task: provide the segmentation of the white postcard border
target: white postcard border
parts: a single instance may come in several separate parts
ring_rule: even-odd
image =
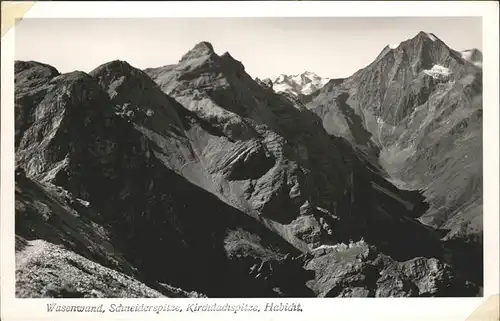
[[[485,267],[484,298],[463,298],[347,299],[179,299],[14,299],[14,292],[14,178],[14,119],[13,81],[14,39],[15,27],[2,33],[2,64],[1,155],[1,253],[1,304],[2,320],[84,320],[137,319],[146,320],[162,318],[173,320],[190,320],[197,318],[220,320],[259,318],[273,320],[300,320],[318,316],[339,320],[465,320],[489,296],[499,293],[499,200],[499,138],[498,122],[499,118],[498,41],[498,3],[494,1],[415,1],[319,2],[298,1],[292,2],[272,1],[250,2],[182,2],[35,2],[23,18],[46,17],[62,18],[93,17],[136,17],[262,17],[293,16],[297,17],[360,16],[481,16],[483,20],[483,66],[484,124],[483,128],[484,164],[484,221]],[[62,303],[67,304],[104,304],[108,307],[112,304],[146,304],[150,305],[181,304],[184,308],[193,303],[204,304],[222,303],[239,304],[257,304],[262,307],[271,302],[301,303],[302,312],[231,313],[198,312],[194,313],[108,313],[96,314],[74,313],[47,313],[47,303]]]

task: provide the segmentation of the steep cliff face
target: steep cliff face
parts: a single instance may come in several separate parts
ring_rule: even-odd
[[[77,227],[80,221],[90,220],[101,227],[113,249],[106,250],[117,254],[113,264],[103,260],[99,264],[136,278],[162,295],[199,295],[192,291],[215,297],[332,296],[412,296],[475,295],[476,288],[445,262],[449,253],[442,248],[437,233],[414,219],[426,210],[426,206],[418,193],[400,190],[383,178],[382,172],[359,146],[353,147],[346,139],[332,136],[321,126],[321,120],[294,96],[277,94],[268,86],[254,81],[245,71],[243,65],[229,54],[217,55],[209,43],[201,42],[181,58],[178,64],[141,71],[122,61],[113,61],[98,67],[89,74],[78,72],[60,74],[52,67],[33,62],[16,62],[16,157],[19,170],[41,191],[36,198],[54,188],[61,188],[84,207],[64,210],[81,218],[69,222],[71,239],[78,236]],[[39,223],[43,210],[33,212],[35,224],[21,218],[16,221],[17,235],[56,243],[86,259],[99,261],[83,249],[52,235],[28,232],[57,226],[55,222]],[[400,288],[387,281],[393,277],[402,279]]]
[[[380,164],[395,184],[404,189],[421,190],[430,207],[420,219],[427,224],[449,230],[447,239],[467,235],[473,238],[480,238],[482,219],[482,158],[477,156],[482,154],[482,84],[481,53],[476,50],[458,52],[450,48],[433,34],[420,32],[417,36],[391,48],[387,46],[372,63],[347,79],[327,84],[307,106],[322,118],[325,128],[332,134],[344,137],[366,152],[372,163]]]

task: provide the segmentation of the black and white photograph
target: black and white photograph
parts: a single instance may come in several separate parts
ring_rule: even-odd
[[[483,148],[483,84],[483,19],[477,16],[387,17],[202,17],[128,18],[25,18],[16,23],[14,38],[14,87],[13,126],[14,164],[15,297],[28,299],[167,298],[215,299],[220,298],[342,298],[483,297],[485,285],[483,191]],[[292,304],[282,309],[298,309]]]

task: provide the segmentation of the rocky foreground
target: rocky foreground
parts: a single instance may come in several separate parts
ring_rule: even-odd
[[[333,131],[317,108],[331,108],[357,119],[349,109],[333,104],[306,108],[304,102],[316,103],[335,84],[334,80],[307,99],[273,91],[271,84],[252,79],[245,71],[243,64],[227,53],[217,55],[209,42],[201,42],[184,55],[178,63],[142,71],[123,61],[113,61],[100,66],[88,74],[79,71],[61,74],[53,67],[34,61],[16,61],[16,275],[18,297],[328,297],[473,296],[478,294],[482,280],[476,273],[481,269],[479,261],[464,265],[470,258],[475,241],[452,243],[442,239],[442,231],[420,218],[438,216],[428,194],[419,192],[428,181],[422,180],[412,189],[405,175],[395,176],[371,152],[380,150],[379,141],[357,141]],[[434,161],[437,173],[451,174]],[[457,136],[455,143],[468,144],[463,136]],[[430,134],[428,139],[454,139]],[[395,186],[396,177],[407,184]]]

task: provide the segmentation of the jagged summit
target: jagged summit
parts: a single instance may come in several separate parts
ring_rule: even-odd
[[[435,41],[439,39],[432,33],[427,32],[423,31],[421,31],[413,38],[425,38]]]
[[[214,49],[211,43],[206,41],[202,41],[198,43],[181,58],[180,62],[204,56],[208,56],[216,54],[215,53]]]
[[[402,67],[406,70],[407,63],[413,67],[411,69],[413,74],[423,73],[425,75],[436,76],[436,70],[447,71],[445,72],[439,72],[439,79],[447,77],[458,71],[458,76],[469,71],[460,67],[465,64],[474,68],[482,68],[482,54],[474,49],[461,51],[457,51],[451,48],[443,41],[434,34],[429,32],[420,31],[417,35],[398,44],[388,45],[384,47],[377,57],[371,64],[372,67],[376,65],[383,68],[393,66],[393,61],[397,61],[398,65],[403,63]],[[372,68],[367,68],[364,72]],[[446,77],[440,77],[446,74]]]
[[[232,56],[229,52],[225,52],[221,55],[217,55],[214,50],[213,46],[210,42],[202,41],[197,44],[183,56],[179,63],[191,64],[190,60],[196,59],[207,58],[211,58],[212,61],[222,62],[223,64],[228,63],[230,64],[230,67],[234,67],[237,69],[244,69],[243,64]],[[192,64],[196,66],[196,62]]]
[[[421,31],[413,37],[399,43],[390,44],[385,47],[382,51],[383,53],[388,51],[388,49],[394,50],[400,48],[401,44],[412,44],[423,41],[438,42],[445,44],[435,35],[435,34],[423,31]]]
[[[241,61],[237,60],[227,51],[220,55],[215,52],[212,45],[208,42],[204,41],[196,44],[191,50],[187,52],[177,64],[170,65],[154,68],[148,68],[144,70],[161,88],[165,93],[170,94],[172,90],[190,92],[199,88],[225,88],[235,83],[235,79],[239,79],[245,82],[254,80],[245,72],[245,68]],[[184,86],[178,86],[179,83],[184,83]]]
[[[412,48],[418,48],[421,50],[429,51],[429,53],[440,51],[444,51],[447,52],[451,49],[439,38],[435,34],[423,31],[420,31],[417,35],[412,38],[402,42],[401,44],[405,49]]]
[[[206,41],[202,41],[198,43],[197,43],[193,49],[205,49],[209,51],[214,52],[214,50],[213,46],[210,42]]]

